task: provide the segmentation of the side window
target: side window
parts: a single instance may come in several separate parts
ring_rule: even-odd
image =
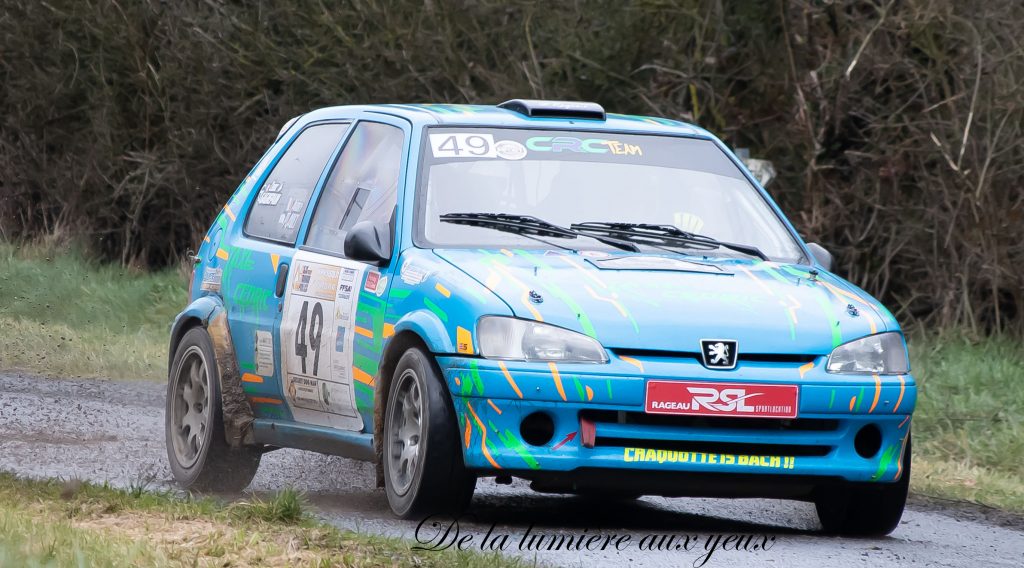
[[[267,178],[251,208],[245,227],[246,234],[289,244],[293,244],[311,195],[330,157],[350,124],[333,123],[312,126],[303,130],[287,149]]]
[[[306,244],[317,249],[343,254],[343,246],[345,235],[357,221],[370,220],[385,223],[389,222],[397,202],[397,192],[404,136],[400,128],[380,123],[360,122],[346,144],[327,181],[315,211]]]

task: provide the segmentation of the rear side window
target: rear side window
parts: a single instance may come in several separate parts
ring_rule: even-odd
[[[349,139],[327,181],[314,214],[306,244],[317,249],[342,254],[345,235],[358,221],[369,220],[381,223],[389,223],[397,202],[397,191],[404,139],[404,134],[400,128],[380,123],[360,122]]]
[[[288,148],[267,177],[252,206],[244,228],[247,235],[289,244],[293,244],[313,191],[330,157],[350,125],[337,123],[310,126],[304,129]]]

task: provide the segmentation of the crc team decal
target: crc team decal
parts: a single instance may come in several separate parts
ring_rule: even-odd
[[[363,422],[356,409],[352,367],[352,350],[358,286],[366,266],[360,263],[300,250],[295,256],[285,299],[281,329],[282,368],[285,397],[297,421],[348,430],[362,430]]]
[[[647,384],[645,409],[647,413],[713,416],[780,418],[793,418],[797,417],[799,387],[795,385],[780,385],[650,380]]]
[[[600,138],[591,138],[583,139],[575,137],[563,136],[552,137],[548,136],[538,136],[527,139],[526,148],[532,151],[543,152],[569,152],[599,154],[610,153],[614,155],[642,156],[643,152],[641,146],[626,143],[619,141]]]
[[[749,467],[791,469],[795,468],[795,457],[785,456],[739,455],[652,449],[627,447],[623,453],[624,462],[670,463],[732,465]]]

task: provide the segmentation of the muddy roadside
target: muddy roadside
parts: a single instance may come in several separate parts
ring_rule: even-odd
[[[1019,566],[1024,564],[1024,517],[988,507],[924,496],[913,496],[903,521],[891,537],[880,539],[841,539],[820,535],[812,505],[785,501],[651,498],[621,503],[532,493],[523,482],[501,487],[490,480],[481,480],[469,516],[463,518],[459,528],[479,540],[489,529],[518,537],[529,531],[566,536],[584,532],[630,536],[634,542],[653,532],[706,535],[716,533],[773,535],[779,544],[757,558],[731,553],[719,555],[715,564],[731,562],[779,563],[788,566],[861,566],[904,566],[909,564],[955,566]],[[22,374],[0,374],[0,469],[34,477],[76,478],[122,486],[141,486],[176,490],[167,467],[163,435],[163,383],[76,379],[53,379]],[[291,486],[304,491],[322,518],[340,527],[356,531],[412,539],[424,537],[416,522],[397,520],[389,513],[383,493],[375,487],[372,467],[365,463],[295,450],[280,450],[268,453],[250,490],[263,493]],[[635,547],[615,552],[548,551],[533,555],[543,562],[564,565],[600,565],[627,561],[640,566],[679,566],[682,556],[670,552],[641,550]]]

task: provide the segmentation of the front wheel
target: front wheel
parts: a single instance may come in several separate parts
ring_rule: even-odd
[[[165,441],[171,470],[175,478],[182,486],[202,491],[237,492],[248,486],[257,471],[262,455],[258,448],[248,447],[233,448],[226,442],[222,413],[219,377],[211,338],[203,328],[194,328],[187,332],[177,348],[168,383],[165,414]]]
[[[898,526],[905,508],[911,471],[911,440],[908,440],[902,463],[902,474],[900,479],[894,483],[861,484],[831,488],[819,491],[814,500],[819,519],[826,532],[847,536],[884,536],[890,534]]]
[[[383,453],[385,488],[390,507],[398,517],[407,518],[443,512],[457,513],[469,505],[477,479],[465,469],[461,448],[458,442],[458,429],[456,419],[436,365],[429,355],[416,348],[411,348],[403,354],[396,367],[390,386],[385,413]]]

